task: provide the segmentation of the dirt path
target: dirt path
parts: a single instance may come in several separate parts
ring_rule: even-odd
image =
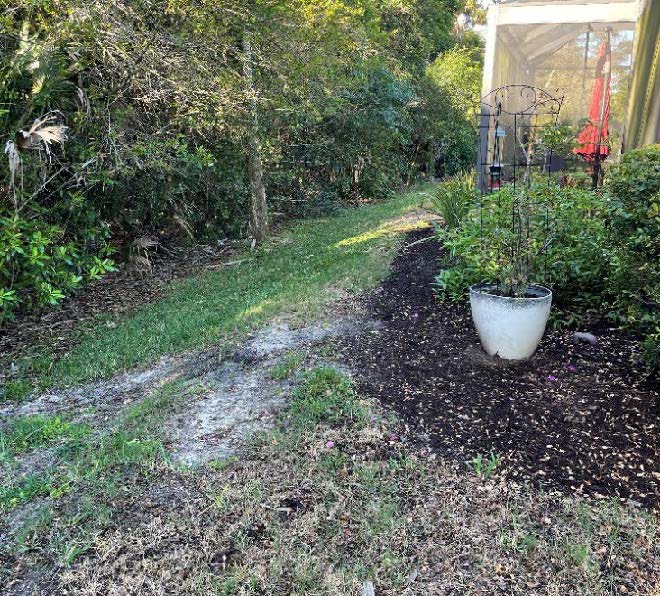
[[[511,364],[487,357],[481,349],[466,304],[438,303],[431,286],[440,266],[441,251],[436,241],[411,244],[429,234],[415,231],[407,237],[409,248],[400,253],[393,265],[391,275],[371,297],[368,311],[382,323],[381,327],[339,342],[347,360],[358,371],[362,391],[393,408],[409,425],[413,434],[443,456],[465,463],[480,454],[487,459],[491,451],[501,456],[500,471],[512,480],[531,479],[552,490],[558,489],[600,497],[616,497],[660,507],[660,391],[646,383],[636,363],[639,343],[604,325],[590,329],[598,335],[598,345],[574,344],[572,331],[548,331],[535,357],[527,363]]]
[[[165,357],[153,366],[140,371],[126,373],[110,379],[74,388],[49,391],[29,401],[18,404],[9,403],[0,408],[0,419],[7,422],[18,416],[45,415],[61,415],[73,422],[82,422],[95,429],[107,427],[130,405],[138,402],[167,383],[178,381],[197,384],[203,389],[165,427],[166,440],[173,459],[191,465],[195,465],[231,455],[244,440],[256,431],[267,427],[272,416],[285,402],[283,395],[291,390],[289,378],[273,378],[273,371],[288,354],[295,354],[297,359],[318,358],[311,353],[312,348],[329,339],[356,333],[370,324],[356,316],[342,316],[338,318],[314,323],[302,328],[291,328],[285,323],[274,324],[255,333],[232,355],[224,356],[216,349],[175,357]],[[32,472],[28,464],[24,473]]]

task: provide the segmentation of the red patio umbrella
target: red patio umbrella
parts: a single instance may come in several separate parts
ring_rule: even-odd
[[[593,86],[589,110],[589,120],[577,137],[577,141],[581,144],[573,150],[575,154],[580,156],[590,163],[602,161],[609,155],[609,148],[604,141],[609,137],[610,91],[611,67],[611,51],[608,31],[608,40],[602,43],[599,50],[595,78]]]

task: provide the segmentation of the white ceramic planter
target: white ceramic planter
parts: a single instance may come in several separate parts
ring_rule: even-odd
[[[528,359],[533,355],[544,333],[552,302],[552,292],[543,286],[531,285],[527,288],[527,294],[532,297],[516,298],[501,296],[491,293],[496,288],[496,284],[480,284],[470,287],[470,300],[473,320],[485,351],[492,356],[496,355],[504,359],[515,360]]]

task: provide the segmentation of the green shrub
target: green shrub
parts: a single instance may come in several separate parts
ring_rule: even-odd
[[[459,227],[468,213],[470,208],[474,207],[478,199],[478,193],[476,189],[474,172],[462,172],[451,177],[440,184],[433,198],[433,204],[443,218],[447,229],[451,230]]]
[[[498,281],[521,288],[530,283],[542,283],[551,287],[559,304],[565,307],[588,306],[595,303],[602,289],[607,263],[607,255],[604,245],[606,236],[604,218],[606,207],[602,197],[587,190],[554,186],[536,186],[524,193],[515,193],[510,186],[480,199],[480,205],[472,209],[460,227],[450,230],[439,230],[440,238],[450,253],[451,264],[435,278],[440,292],[455,300],[465,297],[468,287],[474,283]],[[512,213],[516,214],[516,228],[512,229]],[[524,233],[518,234],[522,222]]]
[[[619,163],[608,170],[604,188],[611,210],[611,227],[610,238],[612,249],[608,286],[611,304],[610,316],[618,322],[647,336],[644,345],[647,362],[656,369],[660,364],[660,160],[660,144],[648,147],[626,153]]]
[[[102,225],[86,228],[82,226],[70,232],[64,226],[49,223],[47,218],[53,214],[53,208],[49,212],[34,205],[20,213],[0,209],[0,323],[11,316],[20,305],[39,306],[56,305],[86,280],[98,279],[105,273],[114,269],[112,262],[109,258],[110,250],[107,244],[108,230]]]

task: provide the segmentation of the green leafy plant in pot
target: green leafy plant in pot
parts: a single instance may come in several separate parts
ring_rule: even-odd
[[[527,188],[521,191],[510,185],[503,188],[497,192],[483,197],[479,211],[481,231],[481,256],[493,281],[474,285],[470,289],[470,300],[473,320],[483,346],[488,354],[511,360],[527,359],[533,355],[543,335],[550,312],[552,297],[551,290],[533,282],[542,277],[546,266],[545,253],[550,244],[548,207],[541,189]]]

